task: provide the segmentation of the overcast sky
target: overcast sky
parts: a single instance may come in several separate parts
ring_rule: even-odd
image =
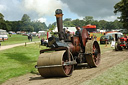
[[[121,0],[0,0],[0,14],[1,12],[4,16],[4,18],[5,20],[14,21],[22,20],[21,19],[23,15],[24,14],[28,14],[30,16],[31,20],[39,20],[43,22],[46,22],[47,25],[51,23],[55,22],[55,10],[58,9],[58,8],[63,10],[64,17],[63,18],[79,19],[83,19],[83,17],[88,16],[93,16],[95,20],[104,20],[102,19],[109,21],[113,21],[120,15],[116,15],[113,13],[114,9],[115,8],[113,8],[116,3],[120,1]]]

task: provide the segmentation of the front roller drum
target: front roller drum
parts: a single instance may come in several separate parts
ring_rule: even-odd
[[[89,66],[92,67],[97,67],[99,65],[100,61],[101,52],[100,51],[100,47],[97,41],[89,40],[88,41],[86,44],[85,51],[86,56],[86,60]]]
[[[68,58],[67,53],[66,51],[54,51],[56,52],[42,53],[39,57],[39,58],[37,62],[38,70],[41,76],[44,77],[53,77],[58,76],[56,77],[63,76],[71,76],[72,73],[74,69],[74,65],[73,64],[69,64],[69,62],[73,61],[73,58],[71,54],[70,55]],[[68,62],[68,64],[65,63]]]

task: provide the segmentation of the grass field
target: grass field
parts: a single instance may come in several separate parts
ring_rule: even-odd
[[[42,49],[47,48],[43,46],[42,45],[39,49],[39,43],[34,44],[28,45],[25,47],[26,46],[21,46],[6,50],[2,51],[0,51],[0,84],[9,79],[15,77],[28,73],[33,72],[34,72],[37,70],[33,67],[36,65],[37,59],[39,55],[39,50]]]
[[[99,76],[87,81],[86,81],[80,85],[128,85],[128,60],[125,60],[125,61],[109,69],[103,73]]]
[[[10,37],[8,37],[8,40],[1,42],[1,45],[8,45],[20,43],[29,42],[31,41],[29,41],[27,36],[17,35],[13,35]],[[33,37],[32,41],[40,41],[41,39],[42,38],[34,37]],[[45,37],[46,39],[46,36]]]
[[[21,46],[9,49],[2,51],[0,51],[0,84],[11,78],[23,75],[27,73],[34,72],[36,72],[36,69],[33,67],[36,65],[37,59],[39,55],[39,50],[42,49],[46,49],[46,47],[45,46],[41,46],[39,49],[39,43],[34,43],[36,44],[32,44],[25,46]],[[102,49],[103,49],[105,50],[102,50],[102,53],[107,50],[109,47],[111,45],[107,45],[109,46],[107,47],[104,46],[106,45],[102,45],[101,48]],[[108,48],[107,49],[106,49],[103,48]]]

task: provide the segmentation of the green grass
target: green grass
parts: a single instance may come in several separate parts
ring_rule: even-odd
[[[125,60],[124,62],[117,65],[111,68],[103,73],[99,76],[87,81],[84,82],[80,85],[128,85],[128,60]]]
[[[102,45],[98,44],[100,45],[101,53],[102,54],[106,52],[106,51],[110,51],[115,49],[111,47],[111,44],[107,44],[107,47],[106,44],[100,44]]]
[[[104,35],[100,33],[90,33],[92,36],[92,34],[98,36],[96,37],[100,37]]]
[[[39,49],[39,43],[37,43],[35,44],[28,45],[25,47],[26,46],[21,46],[17,47],[2,51],[0,51],[0,84],[11,78],[15,77],[28,73],[32,72],[36,72],[36,69],[33,67],[36,65],[38,56],[39,56],[39,51],[40,49],[44,49],[47,47],[43,46],[42,45]]]
[[[29,41],[27,36],[17,35],[11,35],[13,36],[7,38],[9,39],[2,42],[1,41],[1,45],[8,45],[20,43],[29,42],[31,41]],[[41,38],[35,37],[33,37],[32,41],[40,41]],[[45,35],[45,37],[46,37],[46,36]]]

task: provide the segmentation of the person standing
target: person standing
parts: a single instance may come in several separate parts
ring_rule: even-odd
[[[75,35],[78,36],[81,44],[81,48],[85,47],[83,45],[82,39],[81,28],[80,27],[76,27],[77,32],[76,30]]]
[[[32,41],[32,35],[30,33],[30,41]]]
[[[76,30],[75,35],[80,36],[81,36],[81,31],[80,27],[76,27],[77,32]]]
[[[44,43],[44,38],[42,38],[41,41],[41,45],[45,44]]]
[[[94,38],[96,42],[97,39],[97,36],[95,34]]]

